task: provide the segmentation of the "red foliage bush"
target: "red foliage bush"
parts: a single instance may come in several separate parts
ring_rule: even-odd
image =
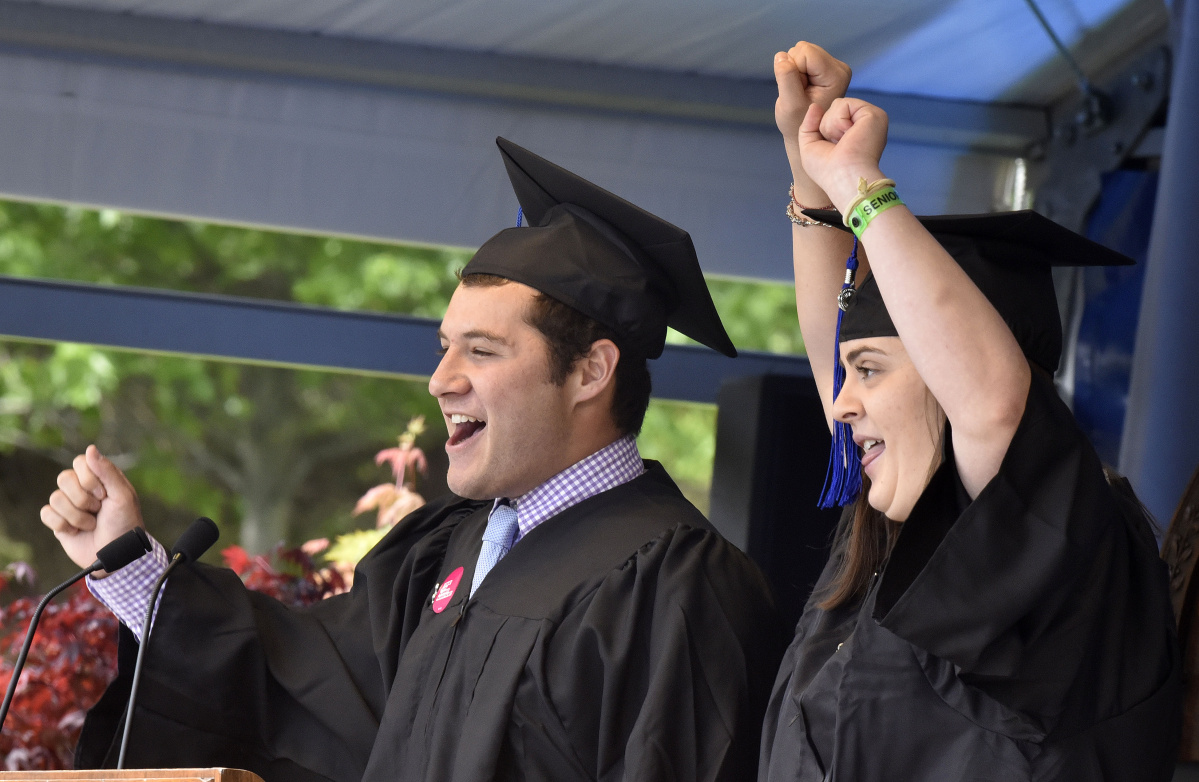
[[[234,545],[222,550],[222,556],[226,565],[241,577],[247,588],[264,593],[289,605],[298,606],[310,605],[331,595],[346,591],[345,581],[334,568],[317,569],[310,555],[301,548],[289,548],[279,545],[272,553],[279,566],[272,565],[270,558],[260,555],[252,557],[239,546]]]
[[[71,768],[73,752],[87,709],[94,705],[116,674],[116,618],[79,583],[67,591],[67,599],[47,606],[32,645],[0,738],[0,748],[6,770],[43,770]],[[40,597],[18,599],[0,611],[0,652],[0,690],[6,690],[31,617]]]

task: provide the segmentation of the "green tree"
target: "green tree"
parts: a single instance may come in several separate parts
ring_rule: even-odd
[[[309,517],[328,504],[312,491],[318,484],[350,503],[336,520],[347,523],[356,487],[339,488],[326,478],[335,464],[339,478],[350,458],[370,466],[370,456],[416,413],[434,414],[435,408],[421,382],[103,350],[81,345],[39,345],[0,343],[0,443],[46,455],[63,465],[93,440],[116,456],[139,488],[169,506],[188,507],[222,520],[226,530],[238,531],[245,548],[258,553],[298,533],[329,528]],[[361,308],[440,316],[456,283],[455,271],[469,255],[449,249],[391,246],[37,205],[0,204],[0,273],[280,299],[344,308]]]

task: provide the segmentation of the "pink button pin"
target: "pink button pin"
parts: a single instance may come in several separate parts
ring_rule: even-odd
[[[446,608],[453,596],[461,580],[464,571],[464,567],[457,567],[436,590],[433,597],[432,606],[432,610],[436,613],[441,613]]]

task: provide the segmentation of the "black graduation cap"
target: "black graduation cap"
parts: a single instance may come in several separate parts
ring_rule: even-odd
[[[497,275],[534,288],[611,328],[623,347],[652,359],[661,355],[668,326],[728,356],[737,354],[720,320],[703,277],[689,233],[503,138],[496,138],[510,179],[529,226],[505,229],[487,241],[462,271],[463,276],[478,273]]]
[[[917,218],[957,262],[1004,319],[1027,358],[1052,374],[1059,362],[1062,349],[1062,330],[1051,270],[1053,266],[1128,265],[1134,260],[1065,228],[1031,210],[971,215],[923,216]],[[899,336],[872,274],[852,291],[849,282],[841,289],[837,342],[869,337]],[[853,500],[861,486],[860,465],[848,426],[836,421],[828,471],[819,506],[844,505]],[[806,216],[847,231],[838,212],[826,210],[803,210]],[[835,356],[834,377],[834,400],[839,392],[843,369]],[[849,269],[857,269],[857,241],[848,263]]]
[[[1005,320],[1028,358],[1051,373],[1058,367],[1062,349],[1062,330],[1051,270],[1053,266],[1131,265],[1135,260],[1076,233],[1031,210],[970,215],[922,216],[917,218],[958,263]],[[898,336],[872,275],[866,277],[851,296],[841,324],[839,341],[876,336]],[[835,211],[805,210],[806,215],[848,231]]]

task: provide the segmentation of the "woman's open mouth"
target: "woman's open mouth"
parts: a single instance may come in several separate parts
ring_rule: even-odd
[[[452,414],[449,419],[452,427],[450,436],[447,442],[447,447],[457,446],[471,439],[486,426],[486,422],[473,417],[461,414]]]
[[[863,470],[876,459],[885,451],[885,445],[883,440],[879,439],[867,439],[861,442],[862,451],[861,462]]]

